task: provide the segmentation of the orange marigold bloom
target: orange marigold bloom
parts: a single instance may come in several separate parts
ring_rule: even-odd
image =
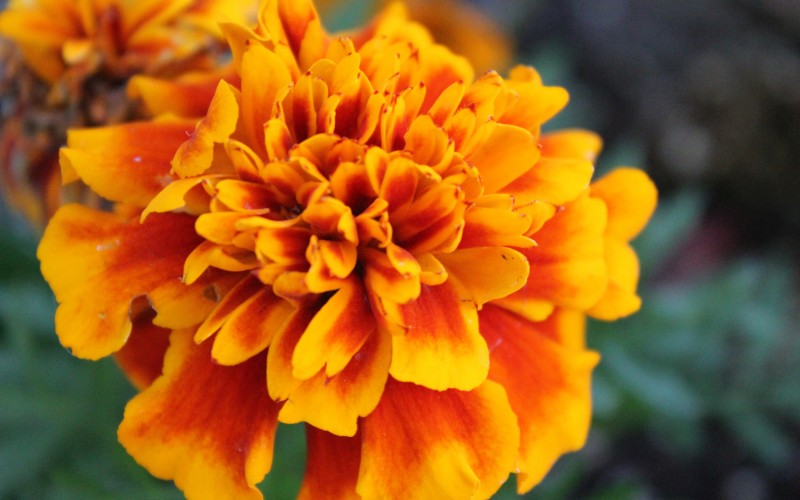
[[[153,121],[71,131],[62,155],[62,168],[123,209],[108,214],[73,204],[62,208],[51,221],[38,250],[43,271],[59,302],[55,327],[62,343],[77,356],[95,360],[113,353],[142,392],[128,404],[118,437],[129,453],[155,476],[172,480],[190,497],[261,498],[256,486],[270,469],[277,423],[306,423],[309,453],[302,498],[466,498],[491,496],[513,471],[521,493],[535,486],[562,453],[582,447],[590,422],[590,376],[599,356],[584,346],[585,314],[611,318],[633,312],[638,265],[624,249],[655,208],[655,188],[645,175],[628,169],[590,185],[599,138],[581,130],[541,135],[539,128],[568,102],[565,89],[544,86],[533,68],[515,67],[507,80],[492,72],[475,79],[470,63],[433,42],[427,30],[389,10],[365,29],[348,36],[328,36],[311,1],[264,1],[256,28],[223,23],[239,78],[220,81],[202,120],[178,119],[168,108],[194,102],[181,84],[139,86],[142,97],[167,114]]]
[[[125,85],[130,77],[141,74],[174,77],[188,73],[189,80],[200,78],[194,72],[217,71],[225,46],[217,21],[233,19],[242,22],[255,16],[255,0],[156,0],[140,1],[118,0],[11,0],[0,16],[0,60],[5,69],[0,87],[5,95],[6,116],[0,129],[0,173],[6,198],[36,224],[42,224],[63,203],[70,200],[90,201],[80,184],[61,190],[57,150],[64,143],[66,130],[71,127],[99,125],[122,122],[141,117],[135,102],[125,98]]]

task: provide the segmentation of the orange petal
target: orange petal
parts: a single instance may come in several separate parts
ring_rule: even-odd
[[[193,229],[194,217],[175,214],[152,214],[143,225],[135,221],[125,221],[117,216],[76,205],[68,205],[59,210],[50,223],[40,243],[37,255],[42,263],[42,273],[52,288],[60,305],[56,314],[56,330],[64,346],[71,349],[76,356],[92,359],[101,358],[121,348],[131,332],[130,303],[134,298],[156,292],[177,295],[204,291],[204,284],[188,286],[181,281],[184,259],[201,241]],[[215,303],[208,299],[208,307],[198,312],[205,315]],[[191,315],[198,314],[196,310],[186,312]]]
[[[566,129],[553,132],[545,133],[540,136],[539,141],[542,151],[542,156],[558,158],[565,158],[590,162],[594,163],[602,147],[602,139],[595,133],[590,131],[577,129]]]
[[[169,345],[170,330],[159,327],[151,323],[154,316],[152,311],[134,319],[131,333],[125,345],[114,354],[117,362],[123,371],[135,387],[140,391],[150,386],[162,373],[162,368],[165,354]]]
[[[297,500],[360,500],[355,490],[359,471],[361,452],[361,438],[359,434],[353,437],[343,437],[328,433],[306,424],[307,459],[304,479]]]
[[[574,200],[589,186],[594,170],[592,163],[583,160],[561,159],[541,157],[533,167],[506,187],[502,191],[514,196],[515,202],[521,205],[536,201],[545,202],[555,205],[563,205]]]
[[[359,279],[351,279],[343,282],[342,286],[325,304],[310,323],[295,348],[292,358],[293,376],[302,380],[312,377],[325,367],[325,374],[330,377],[340,372],[345,367],[375,329],[375,321],[370,308],[364,287]]]
[[[416,299],[420,293],[420,286],[419,271],[415,274],[402,274],[396,269],[388,255],[384,252],[370,248],[365,248],[361,250],[364,261],[365,274],[364,281],[371,292],[383,298],[399,304],[404,304]]]
[[[239,106],[235,89],[225,81],[220,81],[206,115],[196,126],[189,139],[182,143],[175,153],[171,162],[172,172],[183,178],[202,174],[212,166],[214,145],[226,141],[235,130],[239,114]]]
[[[218,331],[229,317],[237,308],[264,288],[264,285],[252,276],[246,276],[233,286],[223,298],[218,303],[197,330],[194,339],[199,344]]]
[[[212,351],[212,355],[215,361],[223,365],[237,365],[266,349],[275,335],[294,308],[290,303],[272,293],[270,288],[262,285],[262,288],[238,307],[229,315],[217,334]]]
[[[613,238],[606,238],[605,245],[605,252],[609,278],[609,283],[605,293],[595,305],[587,311],[592,316],[598,319],[610,321],[618,319],[638,311],[641,306],[641,300],[636,293],[639,276],[639,262],[635,251],[626,243]]]
[[[539,75],[532,67],[518,66],[511,70],[510,77],[505,83],[516,100],[510,103],[507,108],[499,118],[499,122],[516,125],[536,133],[541,125],[549,120],[565,107],[569,99],[568,92],[564,88],[543,86]]]
[[[401,381],[411,382],[436,390],[450,389],[471,390],[483,382],[488,371],[489,357],[487,346],[478,332],[478,324],[476,307],[469,297],[461,296],[453,284],[449,281],[437,286],[422,286],[419,298],[406,304],[395,304],[372,296],[373,310],[385,312],[385,316],[379,318],[392,334],[392,364],[390,370],[392,376]]]
[[[329,379],[322,369],[313,377],[297,384],[292,390],[279,415],[280,421],[286,423],[306,422],[316,427],[337,435],[352,436],[356,434],[358,426],[358,419],[371,413],[379,402],[387,379],[391,352],[390,334],[383,332],[375,332],[363,345],[344,369]],[[281,359],[279,369],[290,371],[287,359]]]
[[[459,248],[464,248],[490,246],[510,246],[521,248],[533,246],[534,242],[529,238],[524,236],[529,230],[532,220],[527,214],[505,209],[489,207],[473,206],[465,213],[465,225]]]
[[[222,367],[211,360],[210,343],[194,345],[191,331],[175,331],[170,338],[171,344],[165,359],[164,374],[151,386],[128,403],[118,434],[119,440],[130,454],[153,475],[162,479],[171,479],[190,498],[238,498],[261,499],[262,495],[255,486],[262,480],[271,467],[274,435],[277,424],[278,405],[270,399],[264,382],[265,356],[259,356],[234,367]]]
[[[480,313],[481,330],[491,349],[491,366],[489,378],[505,388],[511,406],[518,419],[521,435],[518,464],[520,470],[518,480],[518,493],[524,493],[539,483],[558,457],[567,452],[580,449],[585,442],[591,419],[591,394],[590,388],[591,372],[600,357],[591,351],[567,349],[548,339],[559,334],[539,331],[553,326],[530,322],[492,305],[487,305]]]
[[[518,292],[499,301],[519,313],[522,309],[513,307],[509,302],[518,302],[521,308],[530,307],[530,302],[539,301],[580,310],[585,310],[593,305],[604,293],[608,281],[604,252],[603,232],[606,220],[605,206],[598,200],[584,197],[560,210],[534,237],[539,246],[520,250],[530,261],[531,271],[527,284]],[[525,314],[530,319],[541,319],[545,317],[534,318]]]
[[[73,129],[68,132],[67,147],[62,149],[60,154],[62,168],[77,175],[98,194],[113,201],[128,203],[143,207],[174,179],[170,174],[169,163],[175,152],[193,129],[193,122],[169,122],[135,123],[91,129]],[[68,173],[65,178],[72,177]]]
[[[357,491],[363,498],[488,498],[499,488],[513,468],[519,444],[519,432],[516,420],[503,390],[499,385],[488,381],[469,392],[451,390],[442,392],[434,391],[412,384],[402,383],[389,379],[379,406],[363,422],[363,448]]]
[[[606,233],[610,236],[626,241],[633,239],[644,227],[654,212],[657,202],[657,189],[645,172],[632,168],[618,168],[591,185],[591,197],[603,199],[608,209],[608,222]]]
[[[279,92],[291,83],[291,76],[286,66],[276,54],[257,43],[248,44],[243,55],[241,66],[241,86],[243,106],[241,112],[244,131],[249,138],[249,144],[253,145],[259,153],[266,154],[265,144],[264,126],[273,115],[273,108],[275,99]]]
[[[494,193],[518,178],[532,167],[539,157],[540,152],[537,144],[532,134],[526,130],[519,127],[502,124],[498,124],[487,139],[475,152],[468,156],[467,160],[478,168],[487,194]]]
[[[524,255],[512,249],[503,247],[475,247],[477,248],[461,249],[450,254],[441,254],[436,257],[444,266],[450,278],[454,279],[479,309],[487,302],[507,296],[523,287],[527,281],[530,271],[530,267]]]

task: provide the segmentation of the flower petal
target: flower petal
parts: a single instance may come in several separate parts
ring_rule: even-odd
[[[467,297],[462,296],[450,281],[436,286],[423,285],[418,299],[405,304],[396,304],[372,295],[373,311],[385,311],[385,315],[378,314],[381,325],[392,333],[392,362],[389,373],[398,380],[415,383],[436,390],[455,389],[470,390],[480,385],[488,374],[489,353],[485,343],[478,332],[478,318],[475,304]]]
[[[338,436],[321,430],[311,425],[306,425],[307,458],[305,475],[297,500],[361,500],[355,490],[359,471],[361,452],[361,436],[347,437]]]
[[[128,403],[118,434],[120,442],[135,459],[156,477],[173,480],[188,498],[263,498],[254,485],[262,480],[271,467],[274,435],[277,424],[278,405],[270,399],[264,382],[265,356],[258,356],[234,367],[222,367],[211,360],[210,343],[194,345],[192,331],[174,331],[164,365],[164,374],[151,386]]]
[[[487,194],[494,193],[518,178],[527,171],[537,162],[540,152],[536,142],[532,134],[526,130],[516,126],[501,124],[497,124],[487,140],[474,152],[466,159],[478,168]]]
[[[522,249],[521,253],[527,257],[531,267],[530,279],[520,291],[499,301],[506,307],[533,320],[543,320],[552,309],[536,307],[536,301],[585,311],[600,299],[607,285],[607,271],[604,256],[604,240],[603,235],[606,219],[605,207],[600,200],[583,197],[568,205],[545,224],[541,230],[532,236],[539,245],[532,248]],[[545,315],[536,317],[532,313],[542,309]]]
[[[131,330],[130,305],[133,298],[155,293],[162,297],[170,296],[177,300],[186,294],[191,295],[194,309],[185,311],[193,320],[200,320],[215,305],[212,299],[199,312],[194,297],[203,296],[206,286],[203,282],[188,286],[181,281],[184,260],[200,240],[193,228],[194,217],[177,214],[153,214],[141,225],[136,220],[126,221],[116,215],[100,212],[77,205],[67,205],[57,212],[44,234],[37,253],[42,265],[42,273],[52,288],[60,305],[56,314],[56,330],[63,345],[71,349],[76,356],[91,359],[98,359],[120,349],[124,344]]]
[[[127,94],[130,99],[141,99],[150,116],[157,116],[167,113],[189,118],[200,118],[205,115],[212,99],[219,81],[223,79],[229,82],[234,82],[236,78],[232,66],[215,71],[207,71],[187,73],[176,78],[164,79],[143,75],[137,75],[130,79],[127,88]]]
[[[644,227],[656,208],[657,200],[657,191],[655,185],[643,171],[632,168],[618,168],[591,185],[591,197],[603,199],[608,209],[608,222],[606,233],[610,236],[626,241],[633,239]]]
[[[592,316],[598,319],[609,321],[630,315],[639,310],[641,306],[641,300],[636,293],[639,276],[639,263],[637,255],[630,245],[614,238],[606,238],[605,245],[605,253],[609,276],[609,283],[605,293],[595,305],[587,311]]]
[[[590,161],[542,157],[536,163],[533,167],[501,191],[513,195],[516,203],[523,205],[536,201],[545,202],[556,205],[563,205],[574,200],[589,186],[594,171],[594,167]]]
[[[441,254],[436,257],[444,266],[449,276],[460,285],[479,309],[487,302],[501,298],[517,291],[527,282],[530,270],[528,262],[524,255],[512,249],[503,247],[479,247],[459,250],[450,254]]]
[[[317,374],[324,366],[326,376],[330,377],[338,373],[347,366],[354,354],[359,350],[375,328],[375,321],[363,286],[359,279],[351,279],[343,282],[342,286],[325,304],[310,323],[297,344],[292,357],[293,376],[303,381]]]
[[[367,340],[344,369],[329,378],[322,369],[314,376],[297,384],[292,390],[279,415],[280,421],[286,423],[306,422],[320,429],[342,436],[354,436],[358,428],[358,419],[370,414],[379,402],[387,379],[391,352],[390,334],[383,332],[375,332]],[[290,366],[287,359],[270,358],[280,364],[279,369],[289,372]],[[288,342],[297,341],[296,339],[283,339]]]
[[[290,303],[272,293],[271,288],[262,285],[260,289],[232,312],[227,318],[217,334],[212,351],[212,356],[217,363],[230,366],[239,364],[266,349],[272,339],[294,308]]]
[[[557,131],[542,134],[539,139],[539,143],[542,149],[542,156],[558,158],[566,158],[594,163],[602,147],[602,139],[595,133],[590,131],[578,129],[565,129]]]
[[[235,90],[231,85],[224,81],[220,81],[218,85],[206,115],[196,126],[194,131],[190,131],[189,138],[178,147],[171,161],[172,172],[182,178],[199,175],[210,168],[213,160],[214,144],[226,141],[235,130],[239,114],[239,107]]]
[[[113,355],[122,370],[137,389],[143,390],[151,385],[162,373],[162,368],[165,354],[169,345],[170,330],[159,327],[153,324],[154,313],[152,311],[141,315],[134,320],[131,333],[125,345]]]
[[[364,499],[399,498],[486,498],[492,495],[506,479],[513,466],[520,439],[516,420],[503,389],[495,383],[486,382],[469,392],[453,390],[438,392],[417,385],[397,382],[390,379],[378,408],[363,421],[363,448],[357,491]]]
[[[533,323],[495,306],[488,305],[480,312],[481,330],[491,348],[491,366],[489,378],[505,387],[511,406],[518,419],[521,435],[518,464],[520,471],[518,479],[518,493],[524,493],[540,482],[557,458],[564,453],[581,448],[585,442],[591,419],[591,401],[590,386],[591,372],[600,357],[591,351],[568,349],[548,339],[559,334],[539,330],[551,328],[556,324]]]
[[[192,122],[180,121],[175,122],[160,122],[134,123],[90,129],[73,129],[68,132],[67,147],[62,149],[60,155],[62,168],[67,170],[65,178],[79,177],[96,192],[111,201],[128,203],[143,207],[174,179],[170,174],[170,161],[175,152],[195,127]]]

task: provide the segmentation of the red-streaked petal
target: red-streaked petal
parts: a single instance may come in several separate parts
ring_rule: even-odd
[[[539,483],[558,457],[564,453],[582,448],[588,433],[591,417],[591,398],[590,389],[591,371],[600,358],[596,353],[583,350],[571,350],[548,339],[561,334],[544,331],[558,323],[533,323],[502,309],[488,305],[480,312],[481,330],[491,350],[491,366],[489,378],[505,388],[512,408],[518,419],[521,435],[518,465],[520,469],[518,480],[518,492],[524,493]]]
[[[218,331],[233,312],[241,305],[255,295],[265,287],[255,277],[249,276],[245,276],[232,288],[228,292],[219,302],[214,309],[207,317],[197,330],[194,338],[197,343],[202,342]]]
[[[434,391],[412,384],[402,383],[389,379],[379,407],[362,422],[363,447],[357,492],[364,498],[488,498],[499,488],[513,468],[519,442],[519,431],[516,421],[503,388],[489,380],[470,392],[451,390],[442,392]]]
[[[316,427],[337,435],[352,436],[356,434],[358,426],[358,419],[371,413],[379,402],[387,379],[391,352],[391,343],[390,334],[383,332],[374,332],[344,369],[329,379],[322,369],[313,377],[297,384],[291,391],[287,400],[279,414],[280,421],[286,423],[306,422]],[[270,358],[271,362],[279,363],[278,370],[290,371],[289,359],[284,358]],[[285,338],[286,343],[296,342],[297,338],[291,339]]]
[[[270,399],[264,382],[265,356],[258,356],[234,367],[223,367],[212,362],[209,343],[194,345],[192,331],[174,331],[164,365],[164,374],[151,386],[128,403],[118,434],[119,440],[131,455],[155,477],[172,480],[190,498],[263,498],[256,486],[271,468],[273,444],[279,406]]]
[[[67,147],[61,150],[60,157],[66,179],[79,177],[97,193],[112,201],[129,203],[142,207],[147,205],[173,178],[170,173],[170,161],[175,152],[193,130],[193,122],[180,121],[170,122],[131,123],[122,125],[90,129],[71,129],[68,134]]]
[[[527,301],[540,301],[580,310],[587,310],[601,297],[607,285],[607,271],[604,256],[604,242],[603,233],[606,221],[605,205],[599,200],[584,197],[560,210],[534,237],[539,246],[520,250],[530,261],[531,271],[527,284],[518,292],[500,301],[504,304],[509,301],[519,302],[520,308],[508,307],[518,312],[531,305]],[[530,319],[542,319],[546,317],[533,318],[525,314]]]
[[[125,345],[113,355],[120,367],[134,386],[139,390],[143,390],[151,385],[162,373],[162,368],[165,354],[169,345],[170,330],[155,326],[152,321],[155,314],[151,311],[134,319],[131,333]]]
[[[360,500],[355,490],[359,471],[362,441],[360,435],[352,437],[342,437],[320,430],[313,426],[306,425],[307,458],[305,475],[297,500]]]
[[[454,279],[479,309],[487,302],[504,297],[519,290],[528,280],[530,267],[524,255],[512,249],[503,247],[478,247],[467,249],[462,249],[450,254],[441,254],[436,257],[444,266],[450,278]]]
[[[64,346],[70,348],[76,356],[92,359],[101,358],[121,348],[131,331],[130,304],[134,298],[157,292],[162,296],[194,293],[196,288],[202,294],[205,284],[187,286],[181,280],[184,259],[201,240],[193,230],[194,217],[176,214],[153,214],[141,225],[136,220],[126,221],[117,216],[76,205],[63,206],[51,221],[40,243],[37,255],[42,263],[42,273],[52,288],[60,305],[56,314],[56,330]],[[208,299],[208,309],[202,312],[206,314],[215,303]]]
[[[633,239],[644,227],[656,208],[657,200],[657,191],[655,186],[644,171],[632,168],[618,168],[591,185],[591,197],[603,199],[608,209],[608,221],[606,233],[610,236],[626,241]]]
[[[261,289],[238,307],[229,315],[217,334],[212,351],[212,355],[215,361],[223,365],[237,365],[266,349],[272,339],[294,308],[290,303],[272,293],[270,288],[262,285]]]
[[[532,167],[539,157],[540,152],[534,137],[530,132],[519,127],[503,124],[499,124],[494,127],[491,134],[475,152],[468,156],[467,160],[478,168],[487,194],[494,193],[518,178]]]
[[[383,298],[399,304],[407,303],[418,298],[420,293],[420,284],[419,273],[402,275],[395,267],[385,252],[370,248],[366,248],[362,250],[365,272],[364,282],[371,292]]]
[[[392,334],[392,363],[390,371],[393,377],[401,381],[412,382],[436,390],[455,389],[470,390],[480,385],[485,379],[488,372],[489,356],[487,346],[478,332],[478,318],[475,304],[466,296],[462,296],[451,282],[446,282],[437,286],[422,286],[419,298],[406,304],[395,304],[371,295],[374,311],[385,311],[386,316],[377,315],[383,324]]]
[[[302,380],[312,377],[325,367],[325,374],[330,377],[340,372],[345,367],[375,329],[375,322],[364,288],[359,279],[351,279],[343,282],[342,286],[325,304],[315,316],[298,342],[292,357],[293,376]]]

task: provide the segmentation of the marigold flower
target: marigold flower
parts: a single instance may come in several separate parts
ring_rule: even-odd
[[[4,92],[6,112],[0,132],[0,170],[5,196],[35,224],[41,224],[63,203],[70,200],[91,203],[87,191],[78,184],[61,190],[57,154],[68,128],[124,122],[141,116],[134,101],[125,97],[127,79],[135,75],[166,76],[172,78],[189,73],[189,79],[198,79],[196,72],[217,72],[225,43],[216,22],[222,19],[245,21],[256,6],[254,0],[132,1],[110,0],[11,0],[0,16],[0,63],[4,68],[0,83]]]
[[[637,262],[625,249],[655,207],[655,188],[643,173],[626,169],[590,185],[599,138],[581,130],[541,135],[540,128],[568,102],[565,89],[544,86],[533,68],[515,67],[507,80],[492,72],[475,79],[470,63],[434,42],[425,29],[390,10],[352,36],[328,36],[311,1],[264,1],[256,28],[223,23],[239,78],[220,81],[202,120],[176,118],[169,106],[198,105],[182,86],[140,85],[143,99],[167,114],[153,121],[71,131],[61,157],[64,170],[119,207],[111,214],[76,205],[63,206],[51,221],[38,250],[42,271],[57,297],[56,329],[63,345],[81,358],[98,359],[113,353],[142,392],[128,404],[118,437],[129,453],[155,476],[172,480],[190,497],[261,498],[256,486],[270,470],[277,422],[307,424],[308,461],[301,498],[490,497],[513,471],[521,493],[535,486],[562,453],[582,447],[590,421],[590,376],[599,356],[584,347],[585,314],[616,317],[635,311]]]

